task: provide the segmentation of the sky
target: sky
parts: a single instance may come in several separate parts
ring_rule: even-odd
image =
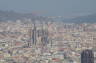
[[[71,17],[75,17],[85,15],[92,14],[96,13],[96,0],[0,0],[0,10],[2,10],[7,11],[8,9],[8,11],[13,10],[17,12],[28,13],[33,13],[38,15],[49,16],[58,16]]]

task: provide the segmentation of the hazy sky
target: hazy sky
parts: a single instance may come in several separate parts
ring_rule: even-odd
[[[39,15],[52,16],[63,16],[68,17],[75,16],[86,15],[92,13],[96,13],[96,0],[0,0],[0,10],[15,10],[17,12],[32,12]]]

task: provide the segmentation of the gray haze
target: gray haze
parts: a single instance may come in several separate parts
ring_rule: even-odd
[[[95,8],[96,4],[96,0],[0,0],[0,10],[9,10],[7,11],[13,10],[17,12],[24,12],[33,13],[38,15],[49,16],[63,16],[68,18],[71,17],[75,17],[85,15],[92,14],[96,13],[96,6]]]

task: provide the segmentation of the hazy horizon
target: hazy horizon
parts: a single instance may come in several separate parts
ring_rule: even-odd
[[[95,5],[96,1],[96,0],[0,0],[0,10],[2,10],[7,11],[8,9],[8,11],[13,10],[17,12],[28,13],[33,13],[38,15],[47,16],[57,16],[72,17],[82,16],[85,15],[92,14],[96,13],[96,6],[95,8],[96,4]]]

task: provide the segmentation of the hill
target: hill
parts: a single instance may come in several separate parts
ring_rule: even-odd
[[[46,22],[47,18],[46,17],[38,16],[35,15],[31,13],[19,13],[12,11],[0,11],[0,21],[9,21],[7,20],[15,21],[19,19],[19,20],[30,19],[33,21],[36,20],[45,20]]]
[[[72,23],[96,23],[96,14],[90,14],[92,15],[82,16],[76,18],[63,20],[63,22]]]

